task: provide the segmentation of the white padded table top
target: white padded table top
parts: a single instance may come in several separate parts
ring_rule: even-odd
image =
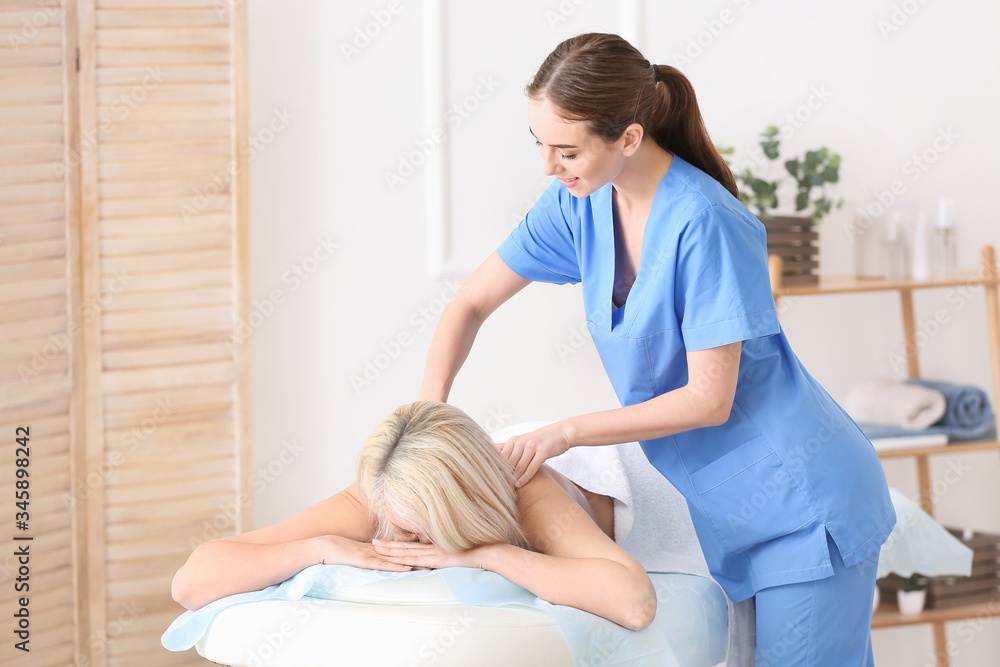
[[[542,611],[526,608],[482,607],[436,604],[425,606],[364,604],[307,598],[300,600],[274,600],[233,606],[219,613],[206,635],[195,645],[199,654],[216,663],[240,667],[275,666],[415,667],[419,665],[502,667],[517,665],[525,667],[573,667],[573,661],[559,625]]]
[[[232,606],[217,615],[208,631],[196,645],[197,652],[211,661],[236,667],[277,666],[369,666],[376,667],[422,665],[476,665],[573,666],[570,650],[559,626],[546,612],[522,607],[476,607],[459,604],[442,577],[407,578],[339,588],[336,600],[305,598],[298,600],[272,600]]]

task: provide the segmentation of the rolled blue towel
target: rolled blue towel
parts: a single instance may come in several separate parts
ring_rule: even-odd
[[[919,379],[911,379],[906,382],[940,392],[945,396],[946,402],[945,414],[938,422],[926,429],[914,430],[863,423],[858,423],[867,436],[872,439],[929,434],[946,434],[950,442],[963,441],[988,440],[996,438],[996,419],[986,392],[978,387],[967,385],[960,385],[944,382]]]
[[[933,426],[944,426],[965,429],[975,429],[981,427],[985,422],[993,420],[993,414],[987,393],[982,389],[969,385],[959,385],[943,382],[917,379],[907,381],[907,383],[917,385],[940,392],[946,397],[946,410],[944,416]]]

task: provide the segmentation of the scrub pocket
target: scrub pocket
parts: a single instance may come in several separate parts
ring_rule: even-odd
[[[738,554],[756,545],[793,532],[816,519],[818,515],[812,509],[788,470],[771,447],[766,437],[761,435],[750,440],[706,466],[689,475],[702,510],[728,551]]]

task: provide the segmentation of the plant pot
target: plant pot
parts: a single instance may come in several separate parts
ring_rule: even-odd
[[[814,284],[818,283],[819,250],[818,245],[818,230],[810,217],[774,216],[760,219],[766,230],[767,240],[767,251],[769,255],[779,255],[782,259],[782,284],[786,286]]]
[[[919,590],[917,591],[897,591],[897,599],[899,610],[902,615],[918,615],[923,611],[926,597],[926,590]]]

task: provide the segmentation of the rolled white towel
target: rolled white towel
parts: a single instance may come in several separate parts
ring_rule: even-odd
[[[948,407],[943,393],[928,388],[883,378],[879,378],[860,384],[851,390],[843,407],[856,422],[898,427],[914,430],[926,429],[940,420]]]

